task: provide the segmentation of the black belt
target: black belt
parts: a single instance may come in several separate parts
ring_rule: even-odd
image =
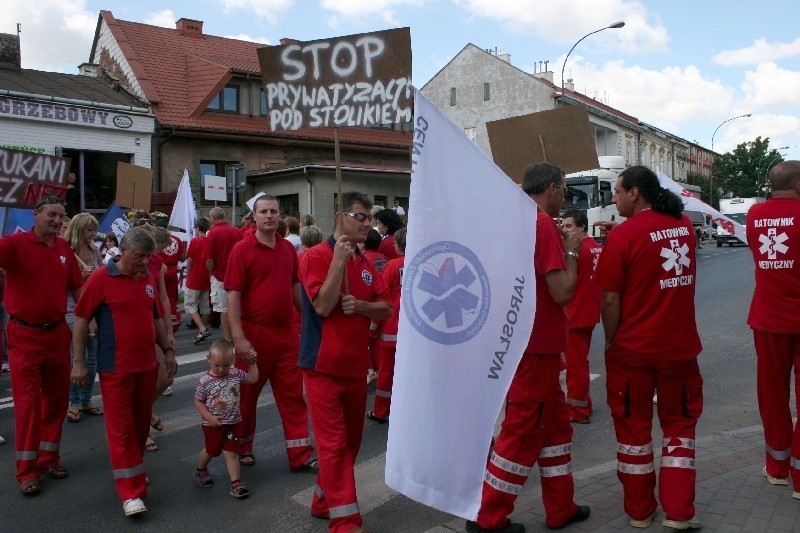
[[[10,319],[14,323],[30,328],[42,330],[52,330],[61,325],[66,319],[63,318],[56,322],[48,323],[33,323],[11,316]]]

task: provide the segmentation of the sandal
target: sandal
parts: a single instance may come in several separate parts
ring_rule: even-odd
[[[39,490],[39,480],[36,478],[30,478],[20,482],[20,489],[19,489],[22,494],[36,494]]]
[[[387,422],[387,418],[382,418],[375,415],[374,411],[368,411],[366,415],[367,418],[371,420],[380,424],[384,424]]]
[[[159,450],[160,449],[157,443],[148,435],[145,447],[145,450],[149,452],[155,452]]]
[[[304,464],[299,467],[292,470],[298,472],[304,472],[319,473],[319,462],[317,458],[311,456]]]
[[[80,411],[81,411],[79,407],[75,405],[70,405],[66,414],[66,419],[72,423],[76,423],[80,421],[81,416]]]
[[[253,453],[242,453],[239,458],[239,462],[241,466],[250,467],[255,466],[255,459]]]
[[[206,329],[197,334],[195,338],[194,343],[195,345],[201,342],[211,336],[211,332]]]
[[[235,481],[231,483],[231,487],[230,494],[234,497],[238,499],[245,498],[249,496],[249,491],[244,484],[240,481]]]
[[[98,407],[91,404],[87,404],[87,405],[80,408],[80,411],[88,414],[94,416],[102,416],[104,413],[102,409]]]
[[[62,465],[57,465],[52,467],[47,468],[44,472],[46,475],[52,479],[63,479],[69,476],[68,472]]]
[[[153,416],[155,416],[155,421],[152,421],[152,416],[151,418],[151,427],[159,432],[164,430],[164,425],[162,420],[158,416],[154,415]]]

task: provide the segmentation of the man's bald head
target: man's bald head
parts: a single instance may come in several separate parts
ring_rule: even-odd
[[[770,172],[770,185],[773,192],[780,191],[790,191],[796,188],[797,184],[800,183],[800,161],[794,160],[788,160],[775,165]]]

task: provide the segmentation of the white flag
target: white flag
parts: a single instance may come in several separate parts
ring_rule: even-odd
[[[718,224],[730,234],[747,244],[746,231],[745,226],[722,214],[711,206],[702,201],[696,197],[690,192],[661,171],[657,169],[656,173],[659,179],[661,187],[665,188],[677,194],[683,201],[685,210],[698,211],[711,216],[712,220]]]
[[[194,225],[197,218],[197,214],[193,198],[191,192],[188,170],[184,170],[183,176],[179,186],[177,195],[169,221],[169,226],[183,230],[182,232],[173,232],[187,242],[192,239]],[[185,232],[185,237],[179,234]]]
[[[493,429],[511,381],[531,333],[535,309],[534,259],[536,204],[463,133],[416,90],[408,232],[386,464],[386,483],[392,488],[426,505],[472,520],[480,507],[482,484]]]

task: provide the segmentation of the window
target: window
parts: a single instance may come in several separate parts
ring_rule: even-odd
[[[237,112],[239,111],[239,87],[235,85],[226,85],[210,102],[207,109],[216,111]]]
[[[484,95],[483,97],[484,101],[489,101],[491,98],[491,84],[487,82],[484,82]]]
[[[266,96],[264,89],[260,89],[260,116],[264,116],[268,115]]]
[[[476,131],[475,127],[467,127],[469,128],[464,128],[464,132],[467,137],[473,142],[476,142]]]
[[[238,164],[238,161],[225,161],[201,160],[200,165],[200,185],[201,189],[200,200],[200,205],[215,205],[215,201],[205,199],[205,180],[204,176],[208,175],[226,177],[226,165]],[[233,198],[231,189],[227,191],[228,202],[232,202]]]
[[[374,201],[373,205],[380,205],[384,207],[384,208],[388,207],[388,196],[384,195],[375,195],[374,197]]]
[[[456,89],[457,88],[453,87],[450,90],[450,106],[455,106],[457,101],[456,98]]]
[[[597,156],[618,155],[617,146],[617,132],[609,128],[595,124],[591,124],[595,137]]]
[[[74,174],[76,178],[73,188],[68,191],[66,196],[67,206],[67,215],[72,216],[78,213],[85,212],[101,214],[105,212],[114,200],[116,196],[116,183],[117,163],[121,161],[128,163],[132,162],[131,154],[111,152],[89,151],[63,149],[61,155],[71,160],[70,173]]]
[[[281,216],[291,216],[299,218],[300,214],[299,207],[299,194],[291,194],[287,195],[282,195],[276,196],[278,203]]]

